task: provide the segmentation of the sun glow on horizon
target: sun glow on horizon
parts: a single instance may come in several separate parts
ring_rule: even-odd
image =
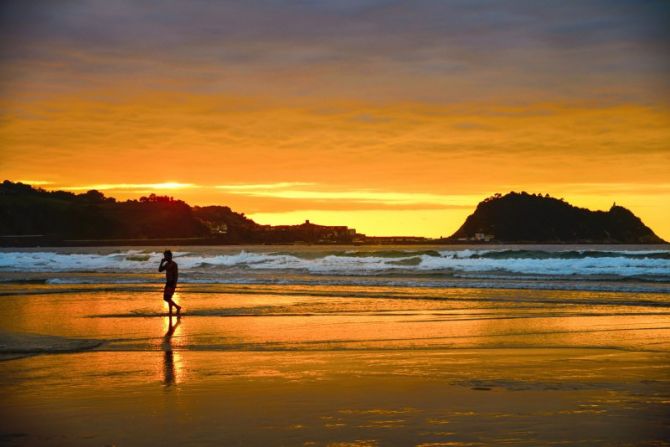
[[[62,186],[54,189],[60,189],[68,191],[87,191],[91,190],[108,191],[133,190],[149,189],[154,190],[172,190],[194,188],[199,186],[191,183],[167,182],[163,182],[161,183],[119,183],[97,184],[78,186]],[[52,182],[40,183],[43,184],[48,184]]]
[[[308,182],[275,182],[277,183],[255,184],[245,184],[223,185],[216,185],[215,188],[217,189],[229,191],[236,193],[243,193],[248,190],[250,195],[255,190],[280,189],[289,188],[297,186],[309,186],[316,185],[316,183]]]
[[[445,208],[457,208],[470,207],[473,200],[473,195],[445,195],[416,192],[402,192],[382,191],[370,189],[364,190],[353,190],[346,188],[339,188],[334,187],[308,190],[304,189],[292,189],[291,186],[303,186],[305,183],[281,183],[270,185],[257,185],[217,186],[216,189],[225,189],[228,193],[247,196],[296,200],[316,200],[366,203],[379,203],[389,205],[415,205],[419,208],[423,205],[438,205]],[[320,186],[313,183],[308,185]]]
[[[17,180],[18,183],[22,183],[28,185],[35,186],[39,186],[50,185],[54,182],[39,180],[32,180],[21,179]]]

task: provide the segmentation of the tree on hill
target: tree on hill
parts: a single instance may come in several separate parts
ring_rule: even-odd
[[[62,191],[47,191],[20,183],[14,183],[6,180],[0,186],[0,235],[43,235],[56,238],[74,239],[145,238],[209,236],[209,228],[193,214],[192,208],[184,202],[171,197],[151,195],[140,199],[118,202],[114,199],[105,197],[103,193],[93,190],[80,194]]]
[[[548,195],[511,192],[505,195],[495,194],[479,203],[474,213],[469,216],[464,223],[449,239],[456,240],[476,240],[478,235],[486,235],[496,241],[505,242],[554,242],[639,243],[663,243],[638,217],[623,207],[614,206],[608,211],[593,211],[573,206],[563,200],[550,197]]]

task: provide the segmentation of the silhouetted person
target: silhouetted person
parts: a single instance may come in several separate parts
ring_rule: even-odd
[[[159,272],[166,271],[166,283],[164,289],[164,299],[169,305],[169,314],[172,315],[172,306],[176,307],[178,316],[182,307],[175,303],[172,298],[175,292],[178,279],[178,268],[177,263],[172,260],[172,253],[169,249],[164,252],[164,257],[161,261],[159,267]]]
[[[164,384],[168,386],[172,385],[176,382],[174,360],[171,339],[180,321],[178,317],[175,325],[172,324],[172,315],[169,315],[169,326],[166,332],[163,340],[164,360]]]

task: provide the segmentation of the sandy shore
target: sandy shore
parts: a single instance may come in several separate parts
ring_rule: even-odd
[[[670,437],[668,418],[670,403],[670,357],[665,354],[635,353],[606,350],[549,349],[541,350],[498,349],[494,350],[458,350],[451,352],[317,352],[313,353],[101,352],[33,357],[0,364],[3,381],[0,393],[6,412],[1,424],[4,445],[412,445],[435,446],[513,445],[664,445]]]
[[[308,446],[457,446],[504,445],[651,446],[670,445],[670,318],[661,295],[637,297],[644,306],[636,306],[634,295],[581,292],[474,290],[449,291],[443,298],[422,299],[421,291],[406,290],[393,298],[393,289],[328,290],[321,288],[183,286],[179,298],[188,310],[179,323],[164,316],[158,286],[16,285],[0,285],[0,397],[3,407],[0,435],[2,445],[135,446],[147,445]]]

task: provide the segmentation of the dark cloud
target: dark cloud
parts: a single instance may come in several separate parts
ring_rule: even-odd
[[[142,89],[167,81],[173,89],[268,94],[273,88],[291,96],[334,94],[352,97],[395,98],[423,101],[458,101],[500,96],[535,99],[544,96],[586,97],[646,101],[668,91],[670,40],[670,3],[665,1],[607,0],[564,2],[462,0],[458,1],[428,0],[402,1],[380,0],[266,0],[226,1],[72,0],[5,0],[2,4],[1,52],[4,82],[21,89],[22,81],[41,85],[79,88],[135,80]]]

